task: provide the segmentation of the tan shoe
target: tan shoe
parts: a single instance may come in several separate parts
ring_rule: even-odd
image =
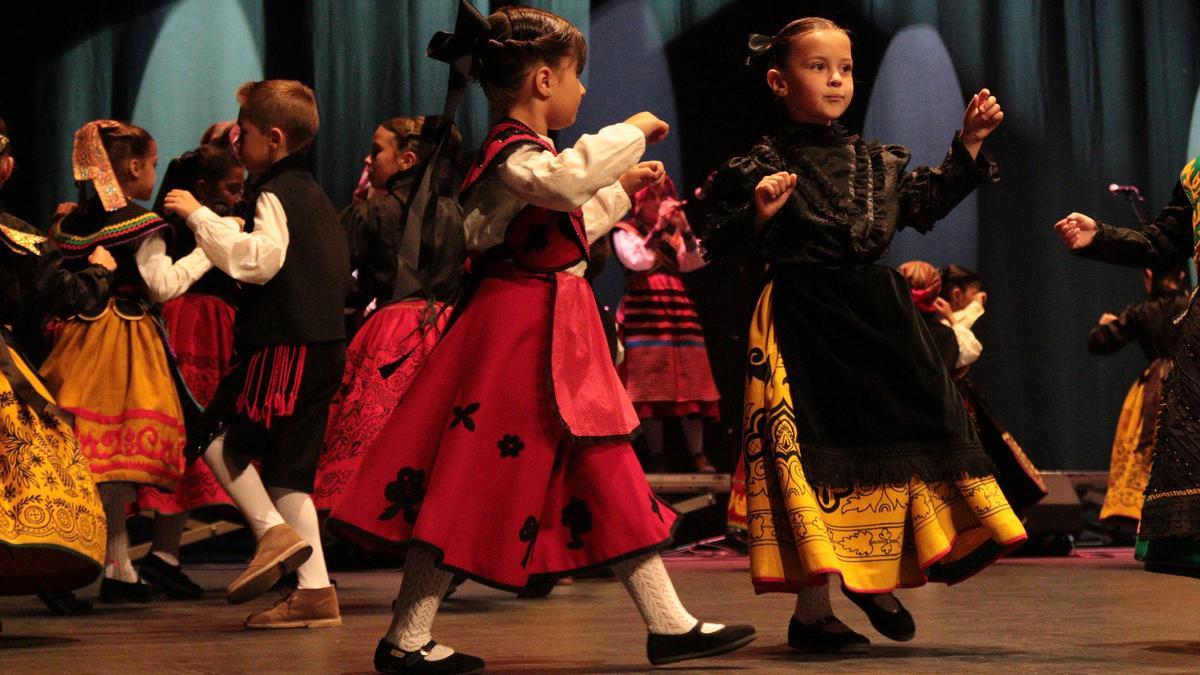
[[[244,622],[244,626],[249,629],[275,629],[336,627],[342,624],[335,586],[320,589],[296,589],[280,600],[270,609],[250,615]]]
[[[294,529],[285,524],[279,524],[269,529],[257,543],[255,555],[244,572],[230,584],[226,592],[229,604],[241,604],[257,598],[268,590],[284,575],[294,571],[310,557],[312,548]]]

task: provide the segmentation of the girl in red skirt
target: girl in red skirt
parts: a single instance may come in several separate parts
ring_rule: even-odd
[[[439,603],[456,571],[497,588],[519,590],[534,581],[610,565],[632,596],[649,629],[648,656],[656,664],[723,653],[749,643],[756,636],[752,627],[701,623],[679,603],[657,550],[669,542],[678,515],[652,493],[628,440],[638,420],[609,359],[591,290],[582,278],[591,242],[605,235],[629,208],[629,195],[663,177],[661,163],[637,163],[646,145],[666,137],[668,126],[647,112],[583,138],[560,154],[546,134],[573,124],[584,90],[578,79],[586,54],[586,42],[576,27],[555,14],[526,7],[505,7],[489,17],[490,33],[475,49],[477,74],[499,122],[493,127],[463,186],[464,227],[474,286],[472,295],[455,309],[458,316],[369,450],[329,521],[332,529],[372,550],[406,552],[405,570],[392,626],[375,651],[375,668],[385,672],[477,672],[484,661],[433,642],[430,629]]]
[[[703,419],[719,419],[717,390],[713,380],[701,324],[694,304],[686,290],[681,275],[705,266],[696,238],[689,225],[672,181],[668,178],[662,184],[645,187],[634,196],[630,216],[619,223],[613,233],[613,249],[627,270],[625,294],[617,319],[622,325],[625,356],[619,372],[644,428],[652,462],[660,467],[665,463],[663,448],[663,420],[679,418],[694,468],[702,473],[715,471],[703,453]]]
[[[438,116],[388,119],[376,128],[366,163],[370,185],[376,194],[342,211],[342,223],[350,241],[352,266],[358,272],[350,305],[359,312],[375,308],[348,347],[343,381],[331,404],[324,449],[319,462],[313,499],[318,511],[331,510],[358,467],[363,451],[369,447],[439,340],[449,315],[449,301],[457,289],[465,256],[461,209],[455,199],[439,197],[434,218],[423,221],[420,232],[406,233],[407,205],[414,182],[432,151]]]
[[[236,282],[218,270],[209,270],[182,295],[168,301],[162,306],[162,315],[181,375],[199,406],[207,407],[213,398],[221,378],[229,372],[233,354]],[[187,467],[174,493],[168,493],[142,487],[138,495],[139,507],[155,511],[151,553],[139,560],[137,566],[143,580],[161,589],[169,597],[177,599],[199,599],[204,591],[182,572],[179,559],[180,540],[190,512],[195,509],[232,502],[204,462],[192,462]],[[171,189],[185,189],[193,192],[202,203],[221,215],[229,215],[240,200],[245,176],[244,171],[226,144],[221,146],[205,144],[172,161],[168,167],[154,210],[161,213],[164,197]],[[167,216],[172,228],[170,243],[172,257],[177,259],[195,249],[195,235],[178,216]]]

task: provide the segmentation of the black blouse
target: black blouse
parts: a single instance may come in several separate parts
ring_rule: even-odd
[[[29,321],[35,312],[38,318],[49,316],[66,317],[95,310],[106,301],[113,285],[113,274],[101,266],[88,264],[77,272],[69,271],[59,250],[53,241],[19,218],[0,210],[0,315],[0,324],[13,325]]]
[[[1130,342],[1136,341],[1149,361],[1171,356],[1179,335],[1179,327],[1173,321],[1187,309],[1188,295],[1182,289],[1156,293],[1148,300],[1128,305],[1113,322],[1093,327],[1088,336],[1088,351],[1098,355],[1114,353]]]
[[[1098,222],[1098,230],[1092,243],[1087,247],[1071,251],[1075,256],[1125,266],[1144,268],[1154,268],[1174,265],[1188,260],[1193,254],[1192,218],[1193,208],[1181,184],[1177,182],[1171,200],[1152,221],[1137,229],[1116,227]]]
[[[785,123],[759,141],[746,156],[732,158],[718,171],[713,188],[717,203],[702,234],[706,258],[736,261],[757,258],[766,262],[835,265],[871,264],[882,257],[898,229],[910,227],[925,233],[977,186],[998,176],[995,166],[982,152],[973,160],[957,134],[941,166],[905,171],[911,156],[906,147],[865,141],[836,124],[826,126]],[[757,231],[754,226],[753,190],[763,177],[782,171],[798,175],[797,187],[779,213]]]

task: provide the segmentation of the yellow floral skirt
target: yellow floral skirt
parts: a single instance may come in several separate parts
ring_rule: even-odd
[[[1112,446],[1108,484],[1100,516],[1101,520],[1125,518],[1140,522],[1145,492],[1149,479],[1153,455],[1155,435],[1153,428],[1164,381],[1170,370],[1170,359],[1158,359],[1152,363],[1131,386],[1123,402]]]
[[[0,373],[0,596],[69,590],[90,584],[101,571],[105,555],[105,517],[92,475],[69,424],[47,411],[38,411],[15,393],[14,385],[5,374]],[[0,349],[6,350],[10,368],[21,374],[28,394],[30,389],[47,402],[54,400],[17,352],[0,341]]]
[[[97,483],[126,481],[172,491],[183,472],[186,437],[182,404],[171,370],[162,333],[152,315],[125,313],[112,302],[98,317],[76,318],[65,322],[41,372],[48,388],[56,397],[61,407],[75,415],[75,432]]]
[[[1027,539],[1024,529],[992,477],[971,478],[949,483],[926,483],[915,478],[902,485],[860,485],[853,489],[834,489],[809,483],[805,477],[787,377],[773,327],[771,284],[762,292],[750,331],[750,373],[747,377],[742,458],[746,465],[746,524],[753,582],[756,592],[797,592],[801,586],[824,584],[827,574],[838,574],[847,588],[861,592],[886,592],[899,587],[914,587],[933,581],[951,584],[968,578]]]

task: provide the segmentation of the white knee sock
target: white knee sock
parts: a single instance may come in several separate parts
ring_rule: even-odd
[[[297,569],[298,589],[321,589],[331,586],[326,567],[321,539],[317,512],[309,494],[289,489],[270,487],[267,491],[285,521],[308,543],[312,546],[313,551],[308,560]]]
[[[666,635],[677,635],[687,633],[697,625],[698,621],[682,606],[660,556],[655,553],[618,563],[612,566],[614,573],[620,578],[636,605],[651,633]],[[702,633],[712,633],[724,628],[722,624],[704,623],[701,628]]]
[[[391,625],[385,637],[387,641],[405,651],[418,651],[432,640],[432,625],[441,601],[449,587],[453,577],[451,573],[434,566],[434,554],[424,549],[413,547],[407,551],[402,582]],[[439,644],[425,659],[432,661],[444,659],[454,653],[453,649]]]
[[[833,615],[830,599],[830,585],[828,583],[818,586],[804,586],[799,589],[794,614],[795,618],[800,622],[807,625],[814,625],[819,621]]]
[[[132,484],[123,482],[101,483],[98,487],[107,522],[107,547],[104,577],[133,584],[139,580],[130,557],[128,535],[126,528],[127,507],[136,497],[136,492]]]
[[[234,477],[224,454],[224,435],[214,440],[203,456],[215,477],[232,499],[253,531],[256,540],[260,539],[267,530],[286,521],[276,509],[254,466],[248,466]]]
[[[180,541],[190,513],[186,512],[171,515],[157,514],[154,521],[151,553],[173,566],[178,567],[180,563],[179,559]]]

